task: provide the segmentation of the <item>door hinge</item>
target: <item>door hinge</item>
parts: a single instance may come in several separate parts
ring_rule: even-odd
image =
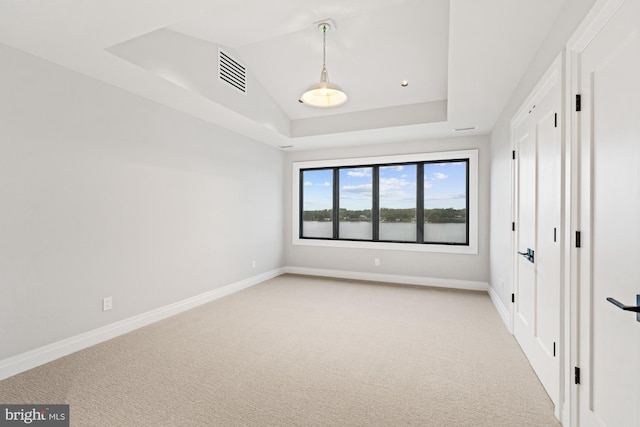
[[[557,228],[554,228],[553,237],[553,242],[557,242]]]
[[[580,369],[579,367],[575,367],[574,370],[574,383],[576,384],[580,384],[581,379],[580,374]]]
[[[553,345],[553,357],[556,357],[556,342],[554,342]]]
[[[575,236],[576,244],[576,248],[581,248],[581,233],[580,231],[576,231],[576,238]]]
[[[514,149],[512,152],[512,159],[515,160],[516,158],[516,152]]]
[[[516,294],[512,293],[511,298],[511,302],[514,303],[515,303],[515,295]]]
[[[516,230],[515,226],[515,222],[512,222],[512,231],[515,231]]]
[[[557,128],[557,113],[554,113],[554,128]]]
[[[581,111],[581,96],[580,94],[576,94],[576,111],[579,112]]]

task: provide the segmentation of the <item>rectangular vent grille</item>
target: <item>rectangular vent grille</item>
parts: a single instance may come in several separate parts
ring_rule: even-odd
[[[246,68],[223,50],[219,49],[218,62],[218,76],[220,80],[246,95]]]

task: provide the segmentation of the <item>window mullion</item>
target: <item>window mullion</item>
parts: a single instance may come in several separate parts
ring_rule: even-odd
[[[416,174],[416,188],[417,192],[416,197],[416,219],[417,233],[416,238],[418,243],[424,243],[424,163],[417,163]]]
[[[304,179],[303,171],[300,171],[299,176],[299,226],[298,235],[301,239],[303,236],[304,214]]]
[[[470,242],[469,228],[470,224],[470,196],[469,198],[470,190],[470,176],[469,172],[470,164],[470,160],[468,159],[465,161],[466,173],[466,216],[465,220],[466,224],[466,242],[467,246]]]
[[[332,219],[333,223],[333,239],[339,239],[339,208],[340,210],[339,201],[339,185],[340,187],[339,178],[339,169],[334,167],[333,172],[333,215]]]
[[[372,228],[372,241],[379,241],[379,209],[380,205],[379,200],[379,166],[373,166],[372,179]]]

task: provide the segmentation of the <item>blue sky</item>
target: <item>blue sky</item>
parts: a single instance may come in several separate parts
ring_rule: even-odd
[[[340,207],[352,210],[358,210],[371,209],[372,203],[372,168],[362,168],[340,169]]]
[[[452,208],[459,209],[465,207],[466,189],[466,170],[464,162],[439,163],[425,164],[425,208]],[[416,165],[394,165],[380,167],[380,206],[396,208],[415,208],[416,180]],[[340,169],[340,207],[354,210],[371,209],[372,185],[372,168],[368,167]],[[303,178],[304,192],[304,210],[332,209],[332,196],[333,174],[331,170],[312,170],[304,172]]]
[[[305,211],[309,211],[327,209],[332,209],[332,200],[333,170],[321,169],[323,170],[309,170],[303,172],[303,180],[304,190],[303,207]]]
[[[425,164],[424,168],[425,182],[425,209],[440,208],[448,208],[461,209],[466,207],[466,162],[449,162],[447,163],[437,163]]]

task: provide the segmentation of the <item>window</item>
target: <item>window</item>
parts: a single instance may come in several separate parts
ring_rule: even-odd
[[[417,205],[416,164],[397,164],[393,165],[379,166],[379,183],[378,187],[379,199],[379,240],[384,241],[417,242],[417,226],[416,219]]]
[[[329,238],[333,237],[333,173],[331,169],[321,169],[317,170],[306,170],[301,172],[301,176],[305,197],[302,212],[302,226],[301,235],[306,237],[325,238]]]
[[[360,168],[339,168],[339,219],[338,236],[343,239],[366,240],[372,240],[373,236],[373,229],[372,225],[373,215],[373,182],[373,168],[369,167],[364,167]]]
[[[304,245],[375,248],[462,253],[477,253],[477,150],[359,159],[348,159],[320,162],[294,162],[294,230],[293,243]]]
[[[452,244],[468,244],[468,211],[467,207],[468,167],[468,161],[441,161],[424,164],[424,242],[446,242]]]

